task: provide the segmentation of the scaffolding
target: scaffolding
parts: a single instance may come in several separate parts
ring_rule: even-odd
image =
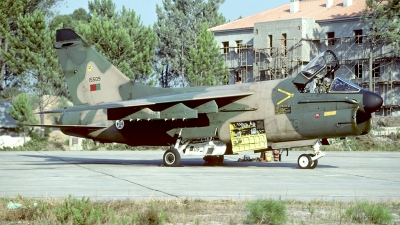
[[[229,69],[235,76],[235,81],[238,81],[239,77],[240,77],[243,83],[247,83],[252,81],[253,73],[253,65],[252,60],[253,62],[254,58],[253,45],[240,45],[233,47],[229,46],[221,47],[221,51],[225,59],[226,64]]]
[[[254,78],[255,81],[282,79],[288,77],[294,76],[298,74],[303,66],[308,63],[310,59],[310,55],[316,55],[318,50],[313,40],[308,39],[296,38],[290,39],[277,39],[280,44],[278,47],[262,48],[254,48],[255,55]],[[309,50],[309,56],[304,58],[303,46],[307,46]]]
[[[396,107],[398,112],[400,106],[400,102],[397,102],[396,93],[396,87],[400,87],[400,78],[395,75],[399,73],[400,66],[398,65],[400,58],[398,54],[393,53],[393,47],[377,42],[373,45],[371,45],[373,37],[368,35],[359,35],[355,36],[323,39],[286,38],[274,39],[277,46],[265,48],[257,48],[257,46],[247,45],[240,45],[236,47],[229,47],[229,51],[225,53],[226,64],[236,75],[241,77],[243,82],[247,82],[280,79],[296,76],[307,63],[314,57],[321,52],[327,50],[332,50],[337,55],[341,68],[336,72],[336,76],[340,76],[348,79],[366,89],[370,89],[383,97],[384,103],[382,111],[382,115],[391,115],[393,111]],[[372,71],[369,71],[370,63],[372,63]],[[372,75],[372,84],[370,81],[370,75]]]
[[[400,82],[395,76],[396,68],[396,63],[400,58],[393,51],[393,46],[383,44],[382,41],[374,40],[375,36],[365,35],[357,35],[357,36],[334,38],[335,45],[329,45],[329,39],[323,40],[327,49],[334,51],[337,55],[341,66],[340,76],[350,79],[350,80],[363,88],[368,89],[382,96],[384,100],[381,113],[384,115],[391,115],[394,109],[399,108],[399,104],[396,100],[396,87]],[[372,72],[370,69],[372,66]]]

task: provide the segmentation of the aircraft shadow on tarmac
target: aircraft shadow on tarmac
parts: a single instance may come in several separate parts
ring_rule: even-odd
[[[64,164],[66,165],[70,164],[83,165],[97,164],[112,165],[126,165],[149,166],[162,166],[162,159],[114,159],[76,157],[55,156],[45,155],[31,155],[25,154],[20,156],[39,158],[43,158],[46,162],[28,163],[34,165],[60,165]],[[235,161],[227,159],[220,165],[211,165],[205,164],[201,158],[185,158],[181,160],[181,167],[196,167],[200,166],[209,167],[229,167],[238,168],[255,167],[278,168],[284,168],[299,169],[299,168],[296,162],[266,162],[244,161]],[[338,168],[338,167],[329,165],[319,164],[316,169],[321,168]]]

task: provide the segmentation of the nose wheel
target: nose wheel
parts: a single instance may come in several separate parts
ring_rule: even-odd
[[[306,154],[303,154],[299,156],[298,161],[298,165],[300,169],[307,169],[311,167],[312,163],[313,163],[311,158],[310,155]]]
[[[320,147],[321,145],[318,140],[314,146],[314,154],[303,154],[299,156],[298,161],[298,165],[300,169],[314,169],[318,164],[318,159],[326,155],[325,154],[325,153],[320,150]]]

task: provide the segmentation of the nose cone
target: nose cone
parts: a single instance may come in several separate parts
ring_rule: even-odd
[[[370,113],[374,112],[379,109],[382,105],[383,104],[383,100],[382,97],[375,93],[368,91],[364,90],[362,91],[363,95],[363,107],[365,111],[365,112]]]

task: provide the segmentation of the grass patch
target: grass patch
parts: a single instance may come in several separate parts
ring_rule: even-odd
[[[70,195],[64,202],[63,204],[57,205],[54,209],[54,213],[56,218],[58,222],[65,223],[70,223],[80,225],[85,225],[98,224],[105,223],[107,215],[105,204],[101,202],[92,203],[89,198],[85,199],[85,198],[80,199],[72,198]]]
[[[283,201],[276,200],[270,199],[264,200],[258,200],[249,202],[246,208],[249,214],[246,219],[246,221],[252,224],[265,224],[278,225],[285,224],[287,220],[287,212],[285,204]]]
[[[19,196],[15,198],[0,198],[0,224],[134,224],[238,224],[360,224],[400,224],[400,201],[389,201],[376,203],[370,202],[346,202],[315,200],[308,202],[293,200],[281,200],[267,199],[251,201],[216,200],[162,199],[122,200],[99,201],[86,198],[75,198],[71,196],[65,199],[34,199]],[[10,202],[22,204],[19,208],[11,209],[7,207]],[[390,217],[390,220],[384,219]]]
[[[389,208],[386,206],[381,204],[370,202],[359,202],[361,203],[357,203],[355,206],[349,207],[346,211],[346,217],[350,219],[352,222],[361,223],[385,224],[389,224],[393,221],[393,217],[391,213]]]

